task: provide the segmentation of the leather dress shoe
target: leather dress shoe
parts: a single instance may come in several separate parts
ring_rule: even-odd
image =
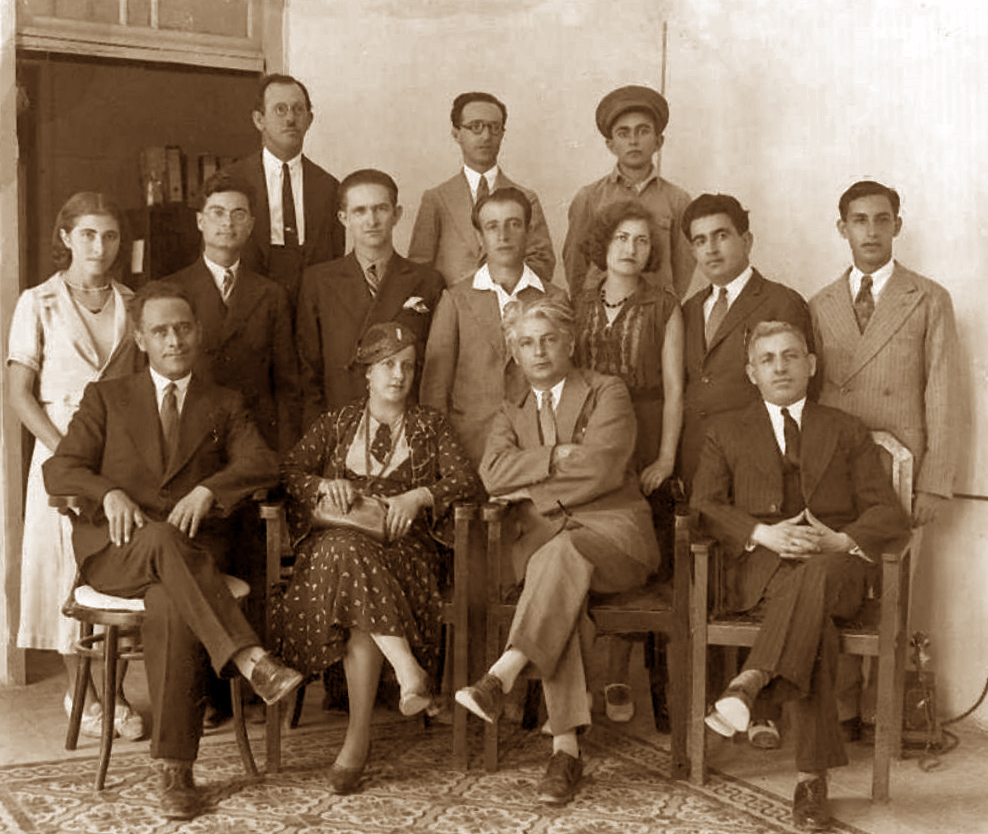
[[[574,795],[582,775],[583,767],[582,759],[574,757],[561,750],[554,753],[550,760],[545,774],[538,787],[538,800],[544,804],[559,805],[569,802]]]
[[[490,673],[485,673],[474,685],[458,690],[455,695],[455,701],[488,723],[493,723],[503,710],[505,696],[500,679]]]
[[[302,683],[303,677],[300,673],[286,666],[269,653],[265,653],[257,661],[251,674],[250,683],[255,692],[269,705],[273,705],[290,694]]]
[[[753,719],[750,723],[747,732],[748,741],[755,748],[767,750],[774,750],[779,748],[781,744],[781,735],[776,722],[770,719]]]
[[[162,814],[165,818],[185,820],[193,818],[198,810],[199,798],[192,774],[192,763],[168,763],[160,762],[158,766],[159,770],[159,794]]]
[[[827,784],[825,775],[814,779],[798,782],[794,793],[792,814],[794,824],[799,828],[806,831],[822,831],[827,829],[831,820],[831,816],[827,794]]]

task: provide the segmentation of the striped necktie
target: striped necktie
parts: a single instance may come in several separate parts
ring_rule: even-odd
[[[551,447],[557,445],[557,428],[554,409],[554,397],[551,390],[542,393],[539,411],[539,419],[543,445]]]
[[[475,203],[478,203],[489,196],[490,190],[488,181],[485,175],[481,175],[478,184],[476,199]]]
[[[873,283],[873,276],[866,274],[861,276],[861,282],[859,290],[854,300],[853,305],[855,315],[860,333],[864,332],[874,312],[875,306],[875,302],[872,289]]]
[[[376,297],[380,284],[380,277],[377,270],[376,264],[371,263],[365,271],[365,280],[369,291],[372,298]]]

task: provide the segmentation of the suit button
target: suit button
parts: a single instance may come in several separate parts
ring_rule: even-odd
[[[699,415],[702,417],[706,417],[708,414],[708,412],[704,410],[703,410],[699,412]]]
[[[702,383],[709,384],[711,380],[709,376],[703,376],[701,379]]]
[[[843,395],[847,395],[850,393],[850,389],[846,387],[845,387],[841,389],[841,394]]]
[[[778,512],[779,508],[778,505],[773,503],[769,507],[769,511],[773,513]]]

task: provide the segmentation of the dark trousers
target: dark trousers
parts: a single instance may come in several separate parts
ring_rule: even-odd
[[[112,544],[85,559],[80,569],[86,581],[98,591],[122,597],[143,597],[146,611],[143,629],[144,656],[153,716],[151,757],[194,761],[202,731],[205,688],[210,660],[216,673],[221,673],[238,651],[260,643],[229,591],[205,541],[191,539],[167,522],[147,522],[144,527],[135,529],[129,543],[118,547]]]
[[[822,553],[800,563],[784,562],[771,580],[763,597],[764,621],[744,668],[769,672],[774,678],[765,694],[773,701],[794,700],[794,715],[797,770],[805,772],[818,772],[848,763],[840,734],[834,685],[839,647],[839,632],[834,620],[852,618],[863,604],[867,563],[859,557],[844,553]]]

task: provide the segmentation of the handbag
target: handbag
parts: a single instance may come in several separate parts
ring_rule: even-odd
[[[387,538],[385,523],[388,505],[383,499],[358,493],[347,513],[340,513],[335,507],[329,496],[323,495],[314,508],[311,519],[312,527],[318,529],[336,527],[346,528],[360,531],[379,542],[385,542]]]

